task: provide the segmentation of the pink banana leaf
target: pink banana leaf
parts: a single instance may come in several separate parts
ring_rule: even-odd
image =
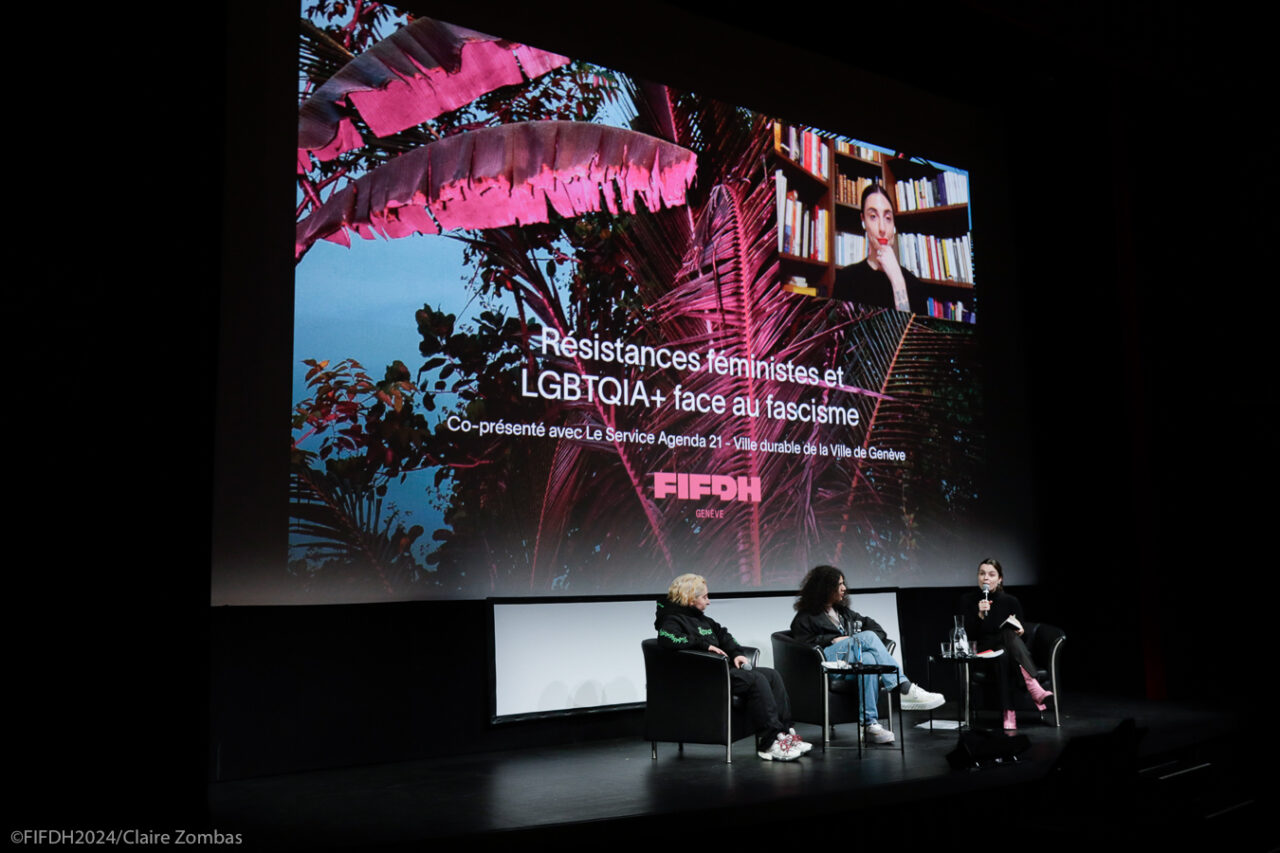
[[[296,227],[295,257],[300,259],[315,241],[323,238],[349,246],[348,229],[372,240],[375,233],[391,238],[456,229],[485,229],[548,221],[548,202],[564,218],[601,210],[635,212],[637,195],[649,211],[683,205],[697,169],[697,156],[690,150],[639,132],[588,123],[548,121],[515,123],[463,133],[433,142],[395,159],[361,177],[331,197]]]
[[[376,136],[387,136],[465,105],[495,89],[533,79],[571,61],[566,57],[427,18],[419,18],[359,55],[318,88],[299,110],[298,170],[301,175],[309,169],[309,153],[324,161],[364,144],[350,116],[344,114],[343,103],[350,103]]]

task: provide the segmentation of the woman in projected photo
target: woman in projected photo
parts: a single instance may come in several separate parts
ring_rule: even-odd
[[[888,634],[875,620],[851,610],[846,604],[846,588],[843,573],[835,567],[822,565],[814,568],[806,576],[799,596],[794,606],[797,612],[791,624],[792,637],[802,643],[821,646],[825,658],[831,661],[847,659],[852,649],[864,663],[899,667],[887,648]],[[902,710],[932,710],[946,702],[942,695],[924,690],[909,680],[900,671],[881,675],[877,678],[862,677],[865,740],[876,743],[892,743],[896,736],[880,725],[878,717],[878,694],[881,686],[888,690],[899,690]]]
[[[813,747],[797,735],[792,727],[789,698],[781,678],[775,670],[761,667],[752,668],[742,648],[727,629],[705,615],[705,611],[710,602],[707,584],[704,578],[695,574],[683,574],[671,583],[666,600],[658,600],[655,621],[660,644],[674,651],[689,650],[708,652],[729,658],[732,695],[742,697],[757,734],[757,751],[760,758],[766,760],[795,760]]]
[[[998,678],[1004,730],[1017,729],[1016,715],[1013,709],[1013,692],[1026,689],[1038,710],[1044,711],[1051,696],[1030,673],[1036,669],[1024,642],[1023,609],[1018,599],[1003,589],[1003,569],[997,559],[983,559],[978,568],[978,591],[967,593],[961,598],[960,611],[964,616],[966,632],[978,651],[1002,649],[1004,653],[992,662]]]
[[[832,293],[832,298],[924,314],[928,313],[926,288],[914,274],[900,266],[896,252],[895,207],[885,189],[880,184],[872,184],[865,189],[861,197],[862,224],[867,243],[867,257],[862,261],[837,271]]]

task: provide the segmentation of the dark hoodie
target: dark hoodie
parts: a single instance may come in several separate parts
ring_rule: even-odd
[[[740,645],[728,630],[696,608],[678,604],[664,598],[657,601],[655,620],[659,643],[668,649],[706,651],[712,644],[725,652],[731,660],[739,654],[745,654]]]

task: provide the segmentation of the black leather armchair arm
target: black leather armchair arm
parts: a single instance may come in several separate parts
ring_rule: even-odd
[[[731,741],[753,734],[741,711],[735,715],[729,673],[732,662],[724,656],[705,651],[676,651],[663,647],[655,638],[642,641],[646,670],[646,707],[643,736],[652,743],[656,759],[656,741],[725,744],[727,761],[731,761]],[[743,651],[754,666],[759,658],[759,649],[744,647]]]

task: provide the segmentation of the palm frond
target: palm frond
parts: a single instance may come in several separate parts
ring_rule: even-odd
[[[364,566],[373,572],[379,583],[387,593],[394,594],[397,586],[404,586],[408,575],[417,567],[408,549],[422,534],[424,529],[416,526],[408,529],[396,524],[395,514],[383,518],[383,499],[369,486],[339,475],[333,471],[323,471],[310,467],[305,460],[299,459],[293,464],[290,489],[290,529],[313,558],[339,558],[343,563]]]
[[[948,548],[961,538],[955,523],[978,499],[977,471],[981,469],[983,440],[977,345],[970,327],[877,308],[850,329],[859,354],[848,374],[851,381],[877,385],[886,396],[862,402],[867,429],[861,447],[904,451],[910,455],[909,464],[870,459],[848,469],[848,478],[831,489],[822,509],[840,518],[833,551],[837,561],[848,548],[882,568],[910,573],[927,550],[931,563],[945,559]],[[928,519],[928,538],[921,533],[923,519]]]

